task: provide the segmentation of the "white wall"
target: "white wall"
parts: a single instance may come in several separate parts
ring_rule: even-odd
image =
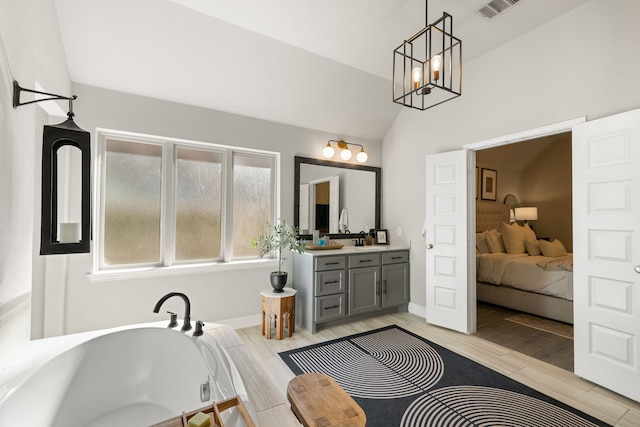
[[[531,222],[538,237],[546,237],[560,240],[569,252],[573,252],[572,213],[572,187],[571,138],[568,134],[565,138],[554,143],[544,152],[524,171],[525,181],[522,194],[522,206],[536,206],[538,210],[538,220]]]
[[[640,35],[640,2],[633,0],[594,0],[464,66],[463,93],[459,98],[424,112],[407,109],[402,111],[383,141],[383,223],[391,231],[402,225],[403,236],[411,240],[411,300],[414,311],[419,312],[426,306],[425,240],[420,236],[425,214],[425,157],[430,154],[460,149],[466,144],[584,116],[589,120],[640,107],[640,81],[636,76],[640,65],[640,51],[637,46]],[[603,65],[600,61],[603,56],[608,62]],[[474,40],[463,40],[463,45]]]
[[[185,292],[192,300],[192,318],[208,321],[234,320],[251,321],[259,318],[260,306],[259,291],[270,287],[267,274],[274,269],[272,264],[238,270],[164,277],[119,280],[104,282],[90,282],[88,275],[92,270],[92,254],[67,255],[68,267],[65,280],[45,284],[47,291],[53,295],[57,310],[45,310],[44,325],[57,325],[45,331],[45,335],[70,333],[131,323],[158,320],[168,315],[152,313],[153,306],[162,295],[171,291]],[[79,98],[74,104],[76,124],[93,134],[96,127],[276,151],[281,153],[282,172],[281,177],[281,216],[292,223],[293,212],[294,155],[322,158],[322,150],[328,140],[342,138],[365,146],[369,155],[368,165],[377,166],[381,161],[381,148],[379,143],[264,121],[237,115],[122,93],[74,83],[73,91]],[[183,314],[182,302],[168,301],[162,308],[163,314],[168,308]],[[91,137],[95,145],[95,134]]]
[[[46,118],[38,106],[32,105],[12,109],[12,80],[17,80],[22,87],[34,89],[36,82],[49,92],[69,94],[70,86],[69,75],[57,22],[55,6],[52,0],[38,0],[22,1],[0,0],[0,98],[0,140],[3,146],[0,161],[0,317],[4,308],[14,306],[15,300],[23,301],[27,296],[27,304],[19,304],[28,309],[28,296],[32,288],[32,276],[39,277],[40,263],[34,261],[38,248],[34,247],[34,226],[39,208],[39,194],[35,193],[34,188],[39,179],[42,124]],[[16,341],[29,339],[28,331],[29,315],[19,314],[19,325],[1,323],[11,331],[0,331],[0,358],[13,348]],[[22,97],[23,101],[33,98],[27,94]],[[11,343],[4,342],[3,337],[10,337]]]

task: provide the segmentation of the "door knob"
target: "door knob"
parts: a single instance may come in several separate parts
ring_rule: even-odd
[[[427,244],[426,248],[428,249],[432,249],[433,248],[433,244]]]
[[[636,265],[638,266],[635,266],[634,270],[636,273],[640,273],[640,265]]]

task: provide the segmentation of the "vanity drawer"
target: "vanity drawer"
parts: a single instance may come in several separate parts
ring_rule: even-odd
[[[376,266],[380,264],[380,257],[378,253],[365,253],[367,254],[350,255],[348,258],[348,268],[354,268],[363,267]]]
[[[315,272],[315,295],[318,296],[326,295],[344,292],[345,288],[345,270],[331,270],[329,271]]]
[[[409,251],[398,251],[396,252],[387,252],[382,254],[382,264],[386,264],[405,263],[409,261]]]
[[[315,271],[323,271],[330,270],[345,269],[345,256],[328,256],[326,257],[315,257]]]
[[[324,296],[315,298],[315,322],[320,322],[332,320],[345,317],[345,299],[344,294],[336,294],[334,295]]]

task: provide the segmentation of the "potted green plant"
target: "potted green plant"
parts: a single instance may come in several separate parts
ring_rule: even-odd
[[[258,257],[262,258],[266,255],[274,251],[277,253],[278,263],[278,271],[271,272],[270,278],[272,287],[276,293],[282,292],[287,281],[288,273],[282,270],[283,261],[282,256],[283,248],[300,253],[304,253],[305,247],[304,240],[300,238],[297,227],[288,225],[284,219],[280,219],[275,226],[271,226],[270,234],[251,239],[251,248],[258,248],[259,252]]]

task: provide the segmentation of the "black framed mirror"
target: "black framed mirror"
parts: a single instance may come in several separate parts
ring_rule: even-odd
[[[333,239],[357,238],[361,231],[369,231],[364,228],[379,229],[381,222],[381,168],[377,167],[295,156],[294,175],[294,225],[299,228],[301,236],[306,239],[311,239],[313,230],[318,229],[321,235],[328,235]]]

